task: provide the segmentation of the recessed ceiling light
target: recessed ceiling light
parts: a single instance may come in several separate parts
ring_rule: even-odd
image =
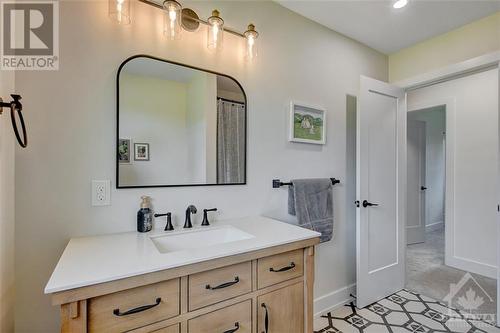
[[[398,0],[394,2],[393,7],[393,8],[398,9],[405,7],[408,4],[408,0]]]

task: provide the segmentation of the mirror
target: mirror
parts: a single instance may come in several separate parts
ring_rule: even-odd
[[[117,188],[218,185],[235,185],[246,184],[246,96],[240,84],[229,76],[148,56],[134,56],[123,62],[118,71],[117,84]]]

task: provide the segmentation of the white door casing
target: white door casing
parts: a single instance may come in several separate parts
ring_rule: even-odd
[[[404,88],[408,91],[416,87],[426,86],[445,81],[484,69],[489,66],[496,69],[497,73],[497,84],[498,96],[500,96],[500,51],[496,51],[478,57],[449,65],[422,75],[418,75],[408,79],[396,83],[397,86]],[[445,227],[448,228],[449,221],[453,221],[453,200],[447,195],[453,192],[453,188],[449,189],[450,179],[454,179],[454,174],[450,175],[449,171],[454,172],[454,168],[449,168],[448,164],[454,163],[454,147],[449,138],[454,136],[454,133],[450,133],[450,129],[455,129],[449,124],[454,124],[455,120],[450,118],[450,116],[454,117],[455,109],[455,100],[451,99],[449,103],[440,103],[437,105],[446,104],[447,111],[446,120],[446,185],[446,198]],[[497,243],[497,267],[500,267],[500,213],[497,211],[496,245]],[[497,285],[497,299],[500,299],[500,269],[496,269]],[[497,162],[498,175],[500,175],[500,130],[497,135],[499,145],[497,150],[499,158]],[[497,302],[497,326],[500,326],[500,302]],[[498,204],[500,204],[500,190],[497,190],[497,194]],[[446,242],[446,252],[451,247],[448,240]],[[500,103],[497,102],[498,115],[500,113]],[[500,115],[497,123],[500,129]],[[419,106],[414,109],[419,109],[423,107]],[[445,234],[449,234],[448,229]],[[496,189],[500,189],[499,185]],[[410,111],[413,108],[409,107]]]
[[[425,122],[416,120],[409,119],[407,125],[407,212],[406,228],[407,244],[425,243],[426,208],[425,206],[426,174],[426,127]]]
[[[361,308],[381,299],[403,288],[405,279],[405,255],[406,149],[406,97],[403,89],[361,75],[358,106],[357,131],[357,199],[360,206],[357,210],[356,236],[357,260],[357,306]],[[377,204],[380,206],[362,207],[365,200],[369,203]]]

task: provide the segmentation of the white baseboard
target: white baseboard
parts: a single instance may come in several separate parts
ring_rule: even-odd
[[[493,279],[497,279],[497,267],[488,264],[475,261],[468,259],[455,256],[451,257],[445,255],[445,265],[456,268],[465,271],[477,274],[488,277]]]
[[[431,231],[431,232],[439,229],[443,227],[444,226],[444,222],[443,221],[439,221],[439,222],[432,223],[425,226],[426,230],[427,231]]]
[[[353,300],[350,294],[355,294],[356,290],[356,284],[352,284],[342,288],[334,291],[325,295],[318,297],[314,300],[314,316],[316,317],[324,313],[335,309]]]

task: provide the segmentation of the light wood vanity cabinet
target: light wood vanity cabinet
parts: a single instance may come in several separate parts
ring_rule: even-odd
[[[188,321],[188,333],[209,333],[218,332],[222,333],[225,332],[252,333],[252,300],[248,300],[243,302],[197,317]]]
[[[267,332],[275,332],[302,333],[304,325],[304,285],[302,281],[293,285],[259,296],[257,300],[259,305],[258,326],[258,332],[266,332],[266,315],[268,324]]]
[[[313,333],[313,312],[314,246],[320,241],[316,238],[292,243],[147,274],[52,294],[54,304],[61,306],[61,332],[89,332],[206,333]]]
[[[179,303],[180,299],[180,278],[170,280],[93,298],[88,301],[88,327],[90,332],[121,332],[179,315],[180,311]],[[130,313],[136,311],[143,309],[145,310],[135,313]]]
[[[191,311],[228,299],[244,294],[248,293],[252,291],[252,281],[251,262],[250,261],[239,264],[233,265],[195,274],[188,276],[188,298],[189,310]]]

